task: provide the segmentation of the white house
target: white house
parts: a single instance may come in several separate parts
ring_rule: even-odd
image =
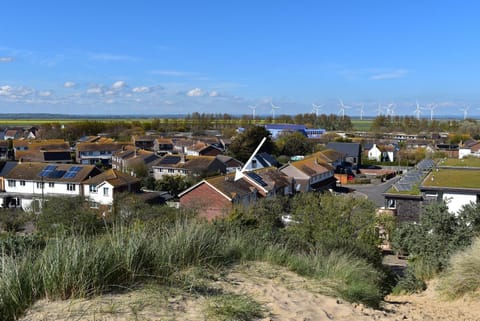
[[[371,160],[375,160],[378,162],[380,162],[382,157],[382,151],[378,148],[376,144],[372,144],[374,145],[368,150],[368,159]]]
[[[44,199],[50,196],[83,196],[83,181],[101,173],[99,169],[92,165],[56,164],[49,164],[33,162],[16,164],[4,177],[4,190],[0,192],[0,206],[5,207],[20,207],[24,210],[39,210]]]
[[[115,194],[125,192],[140,192],[140,180],[134,177],[116,170],[110,169],[83,182],[83,194],[90,203],[90,207],[96,208],[102,205],[109,206],[113,204],[114,196]]]

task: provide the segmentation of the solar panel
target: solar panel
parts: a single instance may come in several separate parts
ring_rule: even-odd
[[[74,178],[77,174],[82,168],[83,167],[76,166],[72,166],[63,176],[63,178]]]
[[[55,171],[51,171],[48,176],[50,178],[60,178],[67,172],[63,170],[53,170]]]
[[[160,162],[160,164],[167,165],[177,164],[181,159],[179,156],[166,156],[168,157],[164,157]]]
[[[263,187],[268,185],[268,184],[264,182],[262,178],[257,174],[252,172],[246,172],[247,176],[248,176],[254,180],[260,185]]]
[[[37,175],[41,177],[46,177],[50,175],[56,168],[58,166],[52,165],[48,165]]]

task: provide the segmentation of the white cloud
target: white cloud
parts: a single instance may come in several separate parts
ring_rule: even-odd
[[[195,88],[187,92],[187,96],[192,97],[196,97],[203,96],[204,94],[204,92],[199,88]]]
[[[10,95],[10,94],[12,91],[12,87],[7,85],[3,85],[5,86],[0,86],[0,96],[6,96]]]
[[[405,77],[408,73],[410,71],[403,69],[398,69],[394,70],[388,71],[378,73],[370,76],[370,79],[374,80],[378,80],[395,79]]]
[[[44,97],[49,97],[53,94],[52,93],[51,91],[40,91],[38,94],[39,96]]]
[[[139,86],[141,87],[136,87],[132,89],[132,92],[137,93],[147,93],[151,91],[152,90],[148,87],[144,86]]]
[[[213,91],[209,93],[209,96],[212,97],[218,97],[219,95],[220,94],[216,91]]]
[[[76,83],[71,81],[66,81],[68,82],[65,82],[63,86],[66,88],[72,88],[76,86]]]
[[[104,102],[108,104],[112,104],[116,101],[112,99],[109,99]]]
[[[105,92],[105,95],[114,95],[115,93],[115,91],[111,90],[109,90]]]
[[[121,89],[127,86],[126,82],[124,81],[116,81],[114,84],[113,82],[112,89],[117,89],[115,90]]]
[[[87,94],[101,94],[103,93],[103,89],[99,87],[95,87],[87,89]]]
[[[4,56],[5,57],[0,57],[0,63],[9,63],[14,61],[15,60],[14,57]]]

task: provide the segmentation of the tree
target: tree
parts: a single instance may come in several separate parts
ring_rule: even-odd
[[[291,224],[287,230],[291,237],[298,242],[303,243],[314,248],[332,249],[337,248],[347,249],[348,248],[355,249],[359,255],[368,259],[372,262],[379,263],[379,253],[378,249],[379,239],[375,232],[377,221],[375,214],[375,205],[370,201],[362,198],[344,197],[327,194],[313,193],[304,193],[295,195],[291,205],[292,220],[297,223]]]
[[[473,237],[480,230],[480,207],[474,205],[466,206],[457,214],[449,212],[446,202],[433,202],[424,208],[420,217],[420,221],[418,224],[408,223],[401,226],[395,231],[392,240],[392,246],[398,251],[405,251],[409,253],[411,263],[417,277],[421,279],[427,279],[441,271],[447,266],[450,255],[456,251],[470,244]]]
[[[82,197],[72,197],[64,196],[62,197],[49,197],[44,203],[42,210],[37,219],[36,226],[39,231],[48,235],[52,235],[63,232],[69,234],[83,233],[92,234],[103,226],[102,222],[99,217],[97,212],[89,208],[87,204]]]
[[[261,147],[260,152],[266,152],[272,154],[276,153],[276,147],[272,140],[270,136],[270,132],[262,126],[251,126],[242,133],[237,136],[233,141],[229,148],[228,153],[235,158],[243,162],[247,161],[248,159],[257,147],[263,138],[267,136],[267,139]]]
[[[155,185],[157,190],[162,191],[168,191],[172,196],[176,196],[183,191],[193,185],[193,181],[190,177],[178,175],[164,175],[161,179],[156,181]]]
[[[304,155],[308,154],[312,152],[314,146],[312,142],[300,132],[295,132],[291,133],[285,133],[279,136],[276,141],[277,149],[281,155],[293,156],[296,155]]]

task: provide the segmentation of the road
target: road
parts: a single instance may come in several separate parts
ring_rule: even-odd
[[[374,202],[377,207],[384,207],[384,198],[382,194],[386,191],[396,182],[402,177],[399,175],[383,183],[376,185],[372,184],[362,185],[346,185],[351,189],[359,193],[366,195],[368,199]]]

